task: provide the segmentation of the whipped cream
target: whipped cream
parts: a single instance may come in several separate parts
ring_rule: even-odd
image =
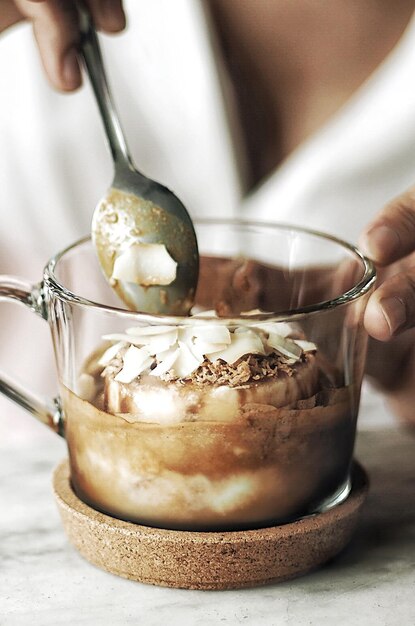
[[[162,378],[168,373],[170,378],[181,379],[191,376],[206,359],[214,362],[220,359],[229,364],[233,364],[242,357],[250,354],[267,356],[276,353],[284,358],[287,363],[292,364],[300,361],[304,352],[316,351],[316,345],[312,342],[288,337],[293,329],[286,323],[270,322],[258,323],[248,326],[236,326],[228,327],[219,323],[207,323],[195,316],[195,324],[191,326],[152,325],[128,328],[125,332],[105,335],[104,339],[116,343],[108,348],[101,357],[99,363],[105,367],[122,350],[122,367],[114,379],[118,382],[129,383],[144,373],[156,377]]]

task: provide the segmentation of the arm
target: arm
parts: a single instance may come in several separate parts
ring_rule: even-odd
[[[77,11],[74,0],[0,0],[0,33],[12,25],[26,19],[32,23],[33,30],[47,76],[55,88],[64,91],[71,91],[79,87],[81,83],[81,74],[76,51],[79,37]],[[117,32],[123,29],[125,25],[125,17],[122,6],[122,0],[87,0],[87,4],[90,10],[97,28],[106,32]]]

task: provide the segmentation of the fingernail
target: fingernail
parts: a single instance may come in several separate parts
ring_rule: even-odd
[[[391,297],[380,300],[379,304],[380,304],[382,311],[390,330],[391,335],[404,325],[406,321],[406,309],[404,303],[397,297]]]
[[[64,58],[63,65],[63,78],[66,89],[74,89],[79,86],[81,81],[81,77],[77,53],[75,49],[71,48],[66,54]]]
[[[399,251],[400,239],[396,231],[386,225],[373,226],[363,237],[361,245],[365,254],[374,260],[379,262],[386,261],[391,258]]]
[[[122,30],[125,26],[125,15],[122,6],[118,0],[102,0],[100,6],[101,14],[99,22],[100,27],[106,30],[113,31],[117,31]]]

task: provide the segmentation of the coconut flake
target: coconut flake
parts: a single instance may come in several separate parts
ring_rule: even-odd
[[[120,280],[137,284],[144,286],[155,285],[169,285],[175,280],[177,271],[177,264],[167,250],[165,244],[160,244],[136,242],[131,245],[115,259],[112,275],[113,279]]]
[[[288,357],[290,359],[297,359],[301,356],[302,352],[302,348],[296,343],[292,339],[285,338],[280,335],[276,333],[270,333],[267,342],[268,346],[272,347],[284,356]]]
[[[123,367],[115,377],[115,381],[123,383],[129,383],[138,376],[153,363],[153,359],[149,354],[147,348],[137,348],[134,346],[130,346],[123,357]]]
[[[159,325],[161,326],[154,325],[149,326],[143,326],[133,327],[126,329],[126,334],[134,336],[138,336],[159,335],[171,332],[177,329],[175,326]]]
[[[137,338],[123,333],[115,333],[111,334],[103,335],[103,339],[111,341],[123,342],[124,343],[140,346],[144,345],[145,341],[143,342],[141,338]]]
[[[178,340],[179,340],[190,345],[192,343],[194,335],[194,328],[187,326],[185,327],[179,327],[178,330]]]
[[[244,311],[239,314],[242,316],[248,316],[246,317],[261,315],[267,314],[271,314],[271,312],[268,312],[258,308],[256,309],[252,309],[248,311]]]
[[[196,338],[195,339],[192,345],[191,343],[191,348],[194,354],[199,357],[205,357],[209,354],[224,350],[230,345],[226,343],[216,343],[206,342]]]
[[[155,354],[166,350],[177,341],[178,331],[176,328],[172,327],[171,333],[162,333],[160,336],[156,335],[144,335],[140,336],[136,335],[130,335],[118,333],[106,335],[103,338],[107,340],[118,341],[137,346],[148,346],[150,354]]]
[[[158,364],[150,373],[151,376],[159,377],[163,375],[169,371],[173,366],[179,355],[179,349],[171,349],[162,355]]]
[[[222,325],[214,325],[207,324],[205,325],[196,326],[193,330],[193,334],[196,339],[206,342],[214,344],[231,344],[231,335],[228,328]]]
[[[237,334],[233,333],[232,336],[232,343],[224,350],[207,355],[211,361],[221,359],[232,365],[233,363],[246,354],[260,354],[264,355],[265,351],[263,343],[258,335],[254,332],[249,330],[246,332]]]
[[[313,352],[317,350],[317,347],[315,343],[309,341],[296,339],[296,341],[295,339],[296,344],[300,346],[304,352]]]
[[[101,356],[98,362],[99,365],[104,367],[118,354],[119,350],[123,347],[124,343],[123,341],[119,341],[118,343],[112,345],[104,351],[104,352]]]
[[[179,353],[174,365],[173,369],[176,376],[180,378],[185,378],[191,375],[203,362],[203,358],[198,358],[190,349],[185,343],[179,341]]]
[[[150,354],[154,355],[158,353],[163,352],[167,350],[177,342],[178,331],[175,327],[171,332],[167,333],[163,333],[159,336],[160,335],[144,335],[140,337],[138,336],[131,337],[131,342],[137,345],[141,345],[145,346]]]
[[[218,318],[218,316],[215,310],[204,310],[206,311],[201,311],[197,313],[193,313],[192,318],[197,319],[198,318],[213,317]]]
[[[286,337],[292,333],[293,331],[292,327],[286,322],[262,322],[251,325],[254,327],[268,334],[272,333],[277,334],[282,337]]]

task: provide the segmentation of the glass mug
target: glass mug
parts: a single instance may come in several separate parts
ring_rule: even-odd
[[[78,497],[95,509],[121,519],[150,526],[189,530],[223,530],[264,527],[290,521],[331,507],[345,500],[350,490],[350,472],[367,341],[362,317],[376,277],[373,265],[355,248],[335,238],[292,226],[216,220],[196,223],[201,258],[199,283],[193,317],[167,317],[124,310],[102,276],[89,238],[81,240],[49,260],[41,282],[34,286],[13,277],[0,278],[0,298],[20,301],[48,321],[52,336],[60,388],[57,398],[46,402],[2,376],[0,390],[67,439],[72,486]],[[148,357],[139,376],[128,371],[126,354],[144,354]],[[159,354],[180,354],[179,379]]]

